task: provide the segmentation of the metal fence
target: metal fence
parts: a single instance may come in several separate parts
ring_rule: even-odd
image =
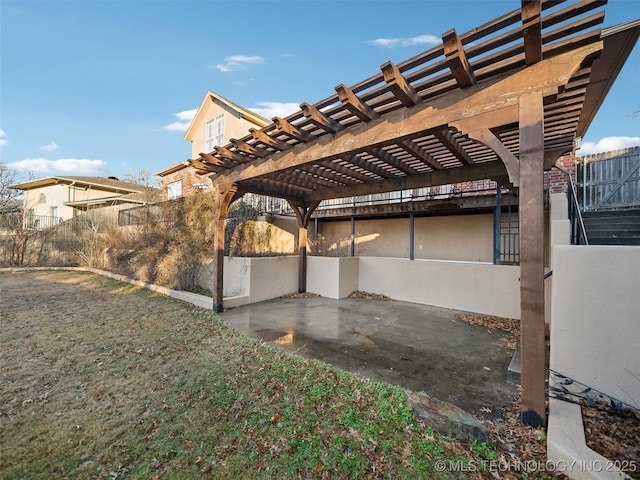
[[[17,211],[15,212],[9,212],[0,214],[0,229],[5,230],[31,230],[35,231],[42,230],[62,224],[62,218],[55,216],[48,216],[29,214],[30,213],[25,214],[21,211]]]

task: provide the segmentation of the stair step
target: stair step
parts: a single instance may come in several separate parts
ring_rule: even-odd
[[[627,227],[640,228],[640,218],[636,221],[630,221],[627,219],[624,220],[620,219],[610,219],[606,218],[594,219],[590,219],[586,218],[588,219],[583,219],[584,224],[587,225],[599,226],[600,225],[609,225],[623,227]]]
[[[610,235],[615,235],[629,237],[634,237],[640,235],[640,228],[618,228],[605,225],[597,227],[589,227],[585,225],[585,229],[588,233],[590,232],[594,235],[600,234],[601,236]]]
[[[612,238],[592,237],[588,236],[589,245],[609,245],[632,246],[640,246],[640,238]]]
[[[591,211],[583,212],[583,216],[595,217],[604,216],[613,216],[617,217],[626,216],[640,216],[640,209],[629,209],[627,210],[605,210]]]

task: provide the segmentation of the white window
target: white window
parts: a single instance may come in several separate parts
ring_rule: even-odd
[[[205,145],[206,153],[213,151],[215,146],[222,146],[224,143],[224,114],[221,114],[210,120],[205,123]]]
[[[50,209],[50,214],[51,220],[50,218],[51,225],[56,225],[59,223],[58,212],[58,207],[56,206],[51,206]]]
[[[168,188],[167,193],[167,198],[169,199],[173,199],[178,198],[182,196],[182,180],[180,180],[169,183],[167,187]]]

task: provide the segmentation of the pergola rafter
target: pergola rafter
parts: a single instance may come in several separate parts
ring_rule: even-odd
[[[299,111],[285,118],[274,118],[272,124],[190,161],[199,172],[209,172],[217,192],[217,224],[225,217],[230,200],[248,192],[286,198],[294,208],[300,224],[299,243],[306,242],[306,226],[311,214],[321,200],[492,178],[520,194],[521,247],[522,411],[524,421],[534,425],[544,423],[544,352],[542,186],[543,170],[550,168],[559,156],[573,149],[575,138],[583,134],[607,91],[638,36],[640,21],[627,28],[625,37],[617,36],[609,54],[598,26],[603,21],[605,0],[521,0],[521,7],[462,35],[450,30],[443,35],[443,44],[398,64],[386,62],[379,73],[353,86],[338,85],[333,95],[315,104],[303,103]],[[217,261],[213,305],[222,308],[222,261]],[[305,289],[306,251],[300,243],[300,288]],[[602,73],[591,66],[604,53]],[[592,83],[594,72],[602,78],[601,83]]]

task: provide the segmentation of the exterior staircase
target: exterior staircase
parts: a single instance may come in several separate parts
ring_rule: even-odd
[[[640,209],[634,209],[630,210],[617,210],[607,211],[585,212],[582,214],[588,240],[590,245],[631,245],[640,246]]]

